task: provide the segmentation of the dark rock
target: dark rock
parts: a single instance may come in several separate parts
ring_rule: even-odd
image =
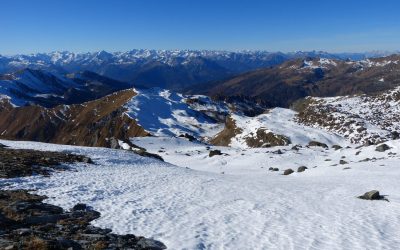
[[[375,151],[382,152],[383,152],[390,149],[390,148],[389,146],[385,144],[380,144],[382,145],[377,146],[375,150]]]
[[[400,139],[400,133],[396,131],[392,131],[394,132],[391,132],[391,136],[393,140],[395,140]]]
[[[222,152],[219,150],[210,150],[209,155],[209,157],[212,157],[218,155],[222,155]]]
[[[273,168],[273,171],[279,171],[279,168]]]
[[[283,154],[283,152],[279,149],[275,151],[272,152],[275,154]]]
[[[179,137],[188,139],[188,140],[192,142],[192,141],[196,141],[196,138],[193,136],[187,133],[179,135]]]
[[[83,157],[82,160],[82,162],[86,163],[93,164],[93,162],[91,158],[87,157]]]
[[[336,150],[342,149],[343,148],[339,145],[333,145],[332,148]]]
[[[140,238],[138,242],[137,241],[137,246],[142,249],[154,250],[165,249],[166,249],[166,246],[162,243],[158,241],[150,239],[144,238]]]
[[[164,160],[160,155],[152,153],[147,152],[146,149],[139,149],[131,151],[134,152],[134,153],[139,155],[145,157],[153,158],[161,161],[165,161]]]
[[[289,175],[295,172],[291,169],[287,169],[285,170],[284,171],[283,175]]]
[[[308,143],[308,147],[319,147],[328,148],[327,144],[316,141],[311,141]]]
[[[364,144],[364,146],[370,146],[375,144],[369,140],[366,140]]]
[[[300,166],[297,171],[298,172],[303,172],[307,169],[309,169],[305,166]]]
[[[300,151],[299,150],[301,146],[299,145],[294,145],[291,149],[296,151]]]
[[[62,171],[68,169],[61,163],[87,162],[91,162],[91,158],[81,155],[67,154],[59,152],[43,151],[24,149],[0,148],[0,178],[11,178],[27,176],[34,174],[39,174],[48,176],[52,170],[52,169]]]
[[[348,162],[343,160],[340,160],[339,163],[343,165],[346,164],[348,164]]]
[[[77,204],[70,210],[75,211],[85,211],[89,210],[89,208],[86,204],[80,203]]]
[[[32,234],[32,230],[29,228],[20,228],[13,231],[13,233],[15,233],[19,235],[24,236]]]
[[[154,240],[136,236],[131,234],[127,235],[122,235],[112,234],[110,229],[104,229],[89,225],[92,220],[99,218],[100,214],[96,211],[92,210],[85,204],[76,204],[70,212],[66,211],[59,207],[48,204],[42,202],[45,197],[31,194],[24,190],[0,190],[0,223],[3,216],[6,220],[7,224],[1,227],[0,240],[0,249],[42,249],[145,249],[166,249],[164,244]]]
[[[278,146],[282,146],[289,145],[291,142],[289,138],[283,135],[275,134],[271,132],[264,128],[259,128],[256,132],[256,134],[252,136],[245,137],[246,143],[249,147],[256,148],[262,147],[264,148]]]
[[[380,195],[379,191],[377,190],[374,190],[367,192],[363,195],[358,197],[358,198],[368,200],[381,200],[385,199],[385,197]]]

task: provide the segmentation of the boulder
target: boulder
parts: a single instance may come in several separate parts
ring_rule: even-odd
[[[358,197],[358,198],[368,200],[379,200],[384,199],[384,196],[381,196],[378,190],[373,190],[368,192],[367,192],[363,195]]]
[[[301,146],[299,145],[294,145],[291,149],[296,151],[300,151],[299,150]]]
[[[305,166],[300,166],[297,171],[298,172],[303,172],[307,169],[309,169]]]
[[[319,147],[328,148],[328,145],[327,144],[316,141],[311,141],[308,143],[308,147]]]
[[[209,153],[209,157],[212,157],[216,155],[222,155],[222,152],[219,150],[211,150]]]
[[[289,175],[295,172],[291,169],[287,169],[285,170],[284,171],[283,175]]]
[[[187,133],[179,135],[180,138],[185,138],[192,142],[192,141],[196,141],[196,138],[193,136]]]
[[[86,204],[80,203],[76,204],[71,210],[72,211],[84,211],[89,210],[89,208]]]
[[[141,249],[157,250],[158,249],[166,249],[166,246],[162,243],[158,241],[155,240],[142,237],[140,237],[137,243],[138,248]]]
[[[400,133],[396,131],[392,131],[394,132],[391,132],[391,136],[393,140],[395,140],[400,139]]]
[[[339,145],[333,145],[332,148],[336,150],[342,149],[343,148]]]
[[[348,162],[343,160],[340,160],[339,163],[343,165],[346,164],[348,164]]]
[[[380,144],[382,145],[377,146],[375,150],[375,151],[382,152],[383,152],[390,149],[390,148],[389,146],[385,144]]]

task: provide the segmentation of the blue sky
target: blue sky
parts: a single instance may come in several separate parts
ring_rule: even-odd
[[[102,50],[113,51],[124,51],[136,48],[163,49],[219,49],[226,50],[255,49],[274,51],[321,50],[332,52],[350,51],[355,52],[374,50],[400,50],[400,1],[390,0],[381,1],[365,0],[296,0],[265,1],[237,0],[198,0],[194,1],[186,0],[29,0],[0,0],[0,54],[9,54],[63,50],[82,52]]]

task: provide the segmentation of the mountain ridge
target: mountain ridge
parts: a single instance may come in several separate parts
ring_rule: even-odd
[[[210,81],[220,80],[238,74],[262,68],[271,67],[296,58],[319,57],[344,60],[349,58],[357,60],[390,54],[386,52],[377,52],[369,54],[351,53],[329,53],[321,51],[313,51],[305,52],[301,51],[284,53],[280,52],[256,51],[240,51],[236,52],[228,51],[198,50],[152,50],[139,49],[123,52],[109,52],[103,51],[83,53],[63,52],[40,53],[24,55],[0,56],[0,73],[11,73],[22,68],[42,69],[50,72],[64,74],[87,70],[108,77],[121,81],[139,84],[144,87],[161,87],[179,91],[186,87]]]

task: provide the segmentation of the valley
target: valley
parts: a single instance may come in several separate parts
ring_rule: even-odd
[[[399,185],[400,141],[398,55],[352,61],[338,58],[294,58],[273,66],[234,76],[230,79],[191,85],[191,90],[180,93],[159,84],[145,87],[135,83],[130,84],[88,71],[61,74],[49,71],[48,67],[3,74],[0,79],[0,142],[4,147],[4,159],[0,159],[5,177],[0,179],[0,187],[13,202],[20,202],[19,191],[30,202],[44,202],[56,207],[58,216],[73,216],[76,204],[84,204],[91,209],[80,215],[84,223],[76,234],[58,230],[60,221],[53,221],[51,235],[60,234],[85,248],[95,244],[110,248],[134,244],[139,249],[214,249],[394,249],[400,245],[398,230],[400,219],[397,212],[400,207]],[[35,225],[28,235],[17,236],[17,229],[0,238],[0,247],[7,247],[35,234],[47,245],[65,243],[48,239],[42,228]],[[18,174],[21,168],[25,174]]]

